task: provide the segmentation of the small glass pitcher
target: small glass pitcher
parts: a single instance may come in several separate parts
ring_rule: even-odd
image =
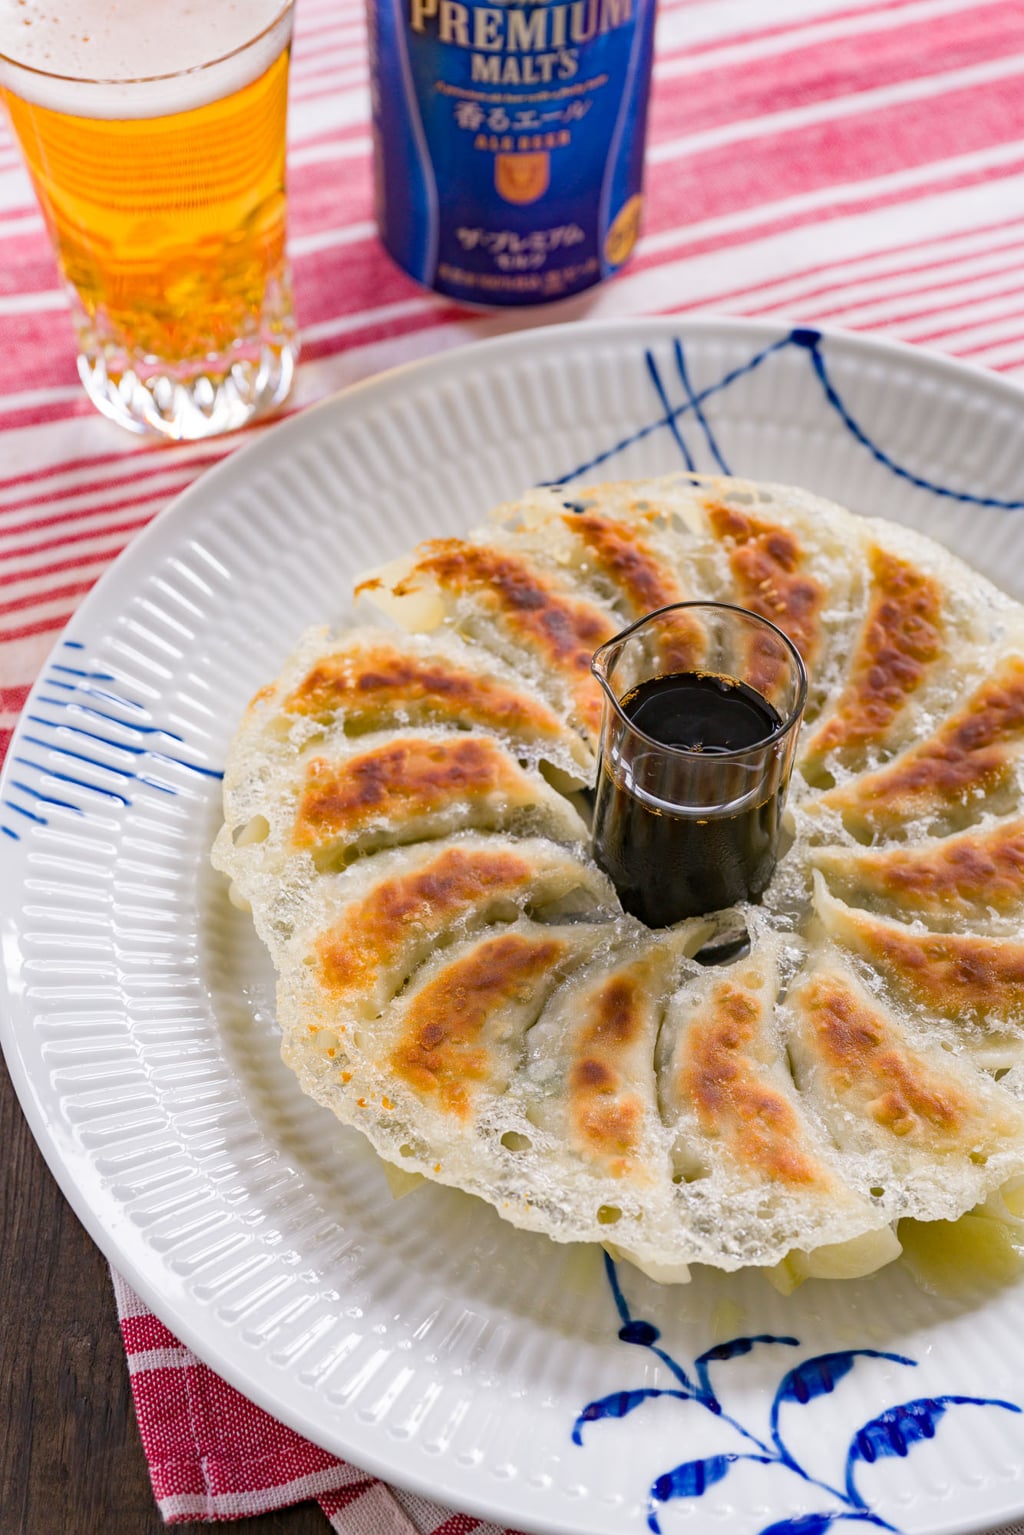
[[[692,601],[660,609],[619,633],[596,651],[591,667],[605,694],[593,826],[594,858],[615,883],[624,908],[653,928],[760,898],[775,868],[782,817],[807,690],[806,670],[795,646],[776,625],[752,612],[726,604]]]

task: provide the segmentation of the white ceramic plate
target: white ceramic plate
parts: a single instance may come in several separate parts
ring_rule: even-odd
[[[269,966],[206,858],[218,820],[218,773],[236,717],[306,623],[343,618],[352,575],[430,535],[460,532],[496,501],[542,479],[652,475],[687,464],[795,483],[925,529],[1024,599],[1024,394],[990,377],[891,344],[741,323],[653,321],[526,332],[375,380],[290,421],[204,477],[137,540],[83,605],[28,702],[0,787],[0,924],[8,989],[2,1039],[21,1100],[50,1165],[90,1233],[166,1323],[233,1384],[313,1440],[397,1482],[520,1529],[610,1535],[718,1529],[819,1534],[833,1525],[938,1532],[977,1530],[1024,1511],[1024,1283],[955,1298],[925,1295],[900,1264],[862,1283],[811,1283],[784,1300],[757,1275],[700,1274],[688,1288],[660,1288],[623,1265],[615,1276],[592,1249],[562,1247],[505,1226],[488,1207],[436,1186],[395,1202],[364,1142],[303,1097],[277,1057]]]

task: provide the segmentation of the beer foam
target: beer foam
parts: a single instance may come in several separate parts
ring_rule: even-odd
[[[191,110],[228,95],[259,77],[281,52],[291,36],[292,6],[284,0],[129,0],[0,0],[0,84],[27,101],[69,114],[97,118],[147,118]]]

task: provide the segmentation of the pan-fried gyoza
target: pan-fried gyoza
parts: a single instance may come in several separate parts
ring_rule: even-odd
[[[600,1242],[662,1280],[684,1279],[689,1263],[833,1276],[867,1273],[898,1254],[898,1220],[954,1220],[1024,1171],[1024,610],[931,540],[788,487],[682,474],[655,481],[536,489],[462,537],[431,540],[357,583],[362,623],[346,631],[310,630],[244,715],[226,765],[223,825],[212,855],[273,956],[284,1057],[307,1093],[364,1133],[388,1162],[487,1199],[506,1220],[561,1241]],[[789,803],[786,848],[762,903],[652,931],[627,915],[589,853],[587,819],[602,706],[589,658],[616,631],[659,606],[700,599],[731,602],[774,620],[800,648],[809,672],[808,710]],[[685,610],[660,642],[663,671],[700,670],[707,636]],[[731,963],[706,963],[716,942]]]

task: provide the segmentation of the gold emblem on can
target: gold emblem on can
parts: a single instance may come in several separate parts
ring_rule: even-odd
[[[510,203],[527,204],[536,201],[547,191],[550,183],[550,155],[546,152],[532,153],[498,153],[495,162],[495,187],[502,199]]]
[[[638,239],[642,214],[643,202],[642,196],[638,194],[628,200],[618,212],[607,233],[604,246],[605,259],[611,267],[617,267],[624,263],[631,253]]]

